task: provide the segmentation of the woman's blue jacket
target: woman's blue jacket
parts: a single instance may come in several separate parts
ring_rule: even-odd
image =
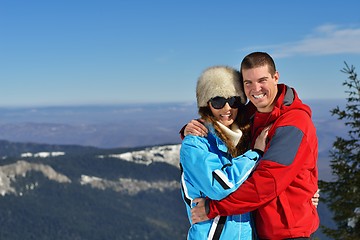
[[[182,171],[181,180],[181,189],[184,202],[185,202],[190,223],[191,223],[191,213],[190,211],[193,206],[193,199],[200,197],[207,197],[214,200],[220,200],[236,190],[247,178],[251,173],[260,157],[258,153],[250,150],[240,156],[233,158],[228,153],[228,149],[224,143],[215,133],[214,128],[210,126],[207,138],[197,136],[187,135],[182,142],[180,153],[180,163]],[[225,240],[240,239],[252,239],[252,226],[249,212],[244,214],[222,217],[219,216],[213,219],[203,222],[195,224],[191,224],[188,234],[188,240],[217,239]]]

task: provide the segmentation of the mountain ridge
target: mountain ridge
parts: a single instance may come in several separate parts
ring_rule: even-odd
[[[49,144],[91,146],[100,148],[137,147],[150,146],[166,144],[179,144],[181,140],[178,133],[182,126],[192,119],[198,118],[197,108],[195,101],[190,103],[137,104],[116,105],[106,106],[72,106],[52,107],[6,108],[0,108],[0,139],[16,142],[29,142]],[[344,106],[345,100],[308,100],[304,102],[310,106],[312,110],[314,122],[317,128],[323,128],[327,126],[331,129],[335,127],[341,131],[337,134],[342,134],[341,130],[346,129],[339,126],[340,121],[331,116],[330,110],[338,105]],[[334,134],[329,133],[326,137],[321,139],[328,146],[331,140],[335,140]]]
[[[1,187],[0,204],[7,207],[0,209],[0,220],[2,224],[0,239],[135,239],[168,239],[170,235],[177,239],[184,239],[186,235],[188,224],[180,194],[178,181],[179,169],[173,164],[169,164],[159,158],[161,154],[156,154],[157,158],[147,164],[124,160],[118,156],[126,151],[118,149],[111,150],[91,148],[92,152],[88,152],[86,147],[78,146],[61,146],[43,145],[42,155],[37,154],[40,147],[34,144],[15,143],[0,141],[0,150],[4,144],[12,149],[12,153],[2,158],[0,169],[0,177]],[[64,150],[63,154],[54,154],[44,151],[49,149]],[[174,147],[178,150],[178,146],[166,146],[168,150]],[[170,204],[158,204],[163,201]],[[175,215],[168,215],[172,211]]]
[[[1,155],[3,159],[0,165],[0,183],[8,181],[9,191],[0,195],[0,204],[7,207],[0,210],[0,220],[3,224],[0,239],[38,239],[85,239],[89,240],[98,239],[170,239],[185,239],[189,225],[184,204],[181,198],[179,182],[180,175],[179,164],[179,144],[155,146],[129,149],[102,149],[79,146],[44,145],[17,143],[0,141],[0,154],[4,144],[13,151],[10,157]],[[328,210],[321,206],[321,218],[325,219],[329,218]],[[319,230],[316,236],[326,239]],[[101,230],[94,231],[95,223],[97,228]],[[25,229],[20,232],[13,229]]]

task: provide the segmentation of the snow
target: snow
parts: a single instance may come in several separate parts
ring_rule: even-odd
[[[356,224],[360,219],[360,207],[356,207],[354,211],[355,215],[354,217],[348,219],[348,226],[354,228],[355,228]]]
[[[127,178],[120,178],[116,181],[108,180],[97,177],[92,176],[82,175],[80,181],[81,185],[89,185],[93,188],[102,189],[100,190],[111,189],[114,191],[119,192],[130,195],[135,195],[142,191],[154,189],[161,191],[179,189],[179,181],[162,181],[150,182],[139,180]]]
[[[52,157],[61,156],[65,155],[65,152],[43,152],[33,153],[35,154],[28,152],[24,153],[22,153],[21,156],[22,158],[33,157],[38,157],[43,158]]]
[[[181,144],[175,145],[168,145],[152,147],[147,148],[143,150],[123,153],[119,154],[110,154],[105,157],[110,157],[128,161],[139,164],[143,164],[148,165],[154,162],[164,162],[172,165],[179,168],[179,155]],[[104,158],[104,155],[100,155],[99,158]]]
[[[22,194],[21,192],[17,193],[16,189],[14,188],[12,183],[17,181],[16,180],[19,176],[26,177],[26,174],[31,171],[35,171],[40,172],[46,177],[50,180],[55,181],[59,183],[71,183],[71,180],[66,176],[62,174],[55,171],[51,166],[47,165],[32,163],[27,162],[22,160],[20,160],[15,163],[7,165],[0,166],[0,194],[3,196],[10,193],[15,194]],[[35,182],[36,183],[28,183],[31,185],[27,185],[26,188],[32,190],[39,184]]]

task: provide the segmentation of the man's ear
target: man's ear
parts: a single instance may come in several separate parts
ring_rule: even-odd
[[[279,72],[277,71],[276,71],[273,77],[275,81],[275,84],[279,84],[278,83],[280,76]]]

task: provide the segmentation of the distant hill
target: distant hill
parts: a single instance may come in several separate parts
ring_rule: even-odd
[[[148,159],[146,163],[120,159],[124,149],[105,150],[78,146],[63,146],[14,143],[0,141],[1,152],[0,181],[0,220],[1,224],[0,239],[14,240],[35,239],[50,239],[54,240],[75,239],[81,240],[106,239],[185,239],[188,226],[187,220],[179,189],[179,169],[173,164],[159,159],[159,154],[166,156],[166,151],[176,151],[179,147],[169,146],[165,149],[157,148],[157,160]],[[8,154],[4,153],[6,148],[10,150]]]
[[[100,147],[101,148],[134,147],[171,143],[180,143],[180,139],[178,133],[179,129],[187,122],[197,116],[195,103],[188,104],[184,103],[170,103],[168,104],[126,105],[106,106],[82,106],[30,108],[0,108],[0,139],[16,142],[31,142],[51,144],[64,144]]]
[[[31,108],[0,108],[0,139],[16,142],[27,142],[58,145],[79,145],[109,149],[121,147],[128,148],[169,144],[179,144],[181,141],[178,133],[182,126],[191,120],[198,117],[196,103],[165,103],[161,104],[140,104],[105,106],[74,106]],[[316,127],[319,141],[319,178],[325,180],[332,179],[329,163],[329,153],[336,136],[345,136],[346,130],[345,125],[330,114],[330,110],[338,105],[344,106],[345,100],[309,100],[303,101],[311,107],[313,114],[313,120]]]
[[[180,171],[178,166],[180,145],[166,145],[143,148],[126,149],[122,148],[112,149],[102,149],[91,147],[14,143],[0,140],[0,155],[1,159],[0,172],[0,220],[1,224],[0,239],[15,240],[32,239],[43,240],[47,239],[58,240],[71,239],[86,240],[109,239],[161,239],[185,239],[189,225],[186,215],[185,207],[181,199],[179,184]],[[319,209],[321,219],[329,219],[329,211],[320,204]],[[315,234],[322,239],[328,239],[319,232]]]

